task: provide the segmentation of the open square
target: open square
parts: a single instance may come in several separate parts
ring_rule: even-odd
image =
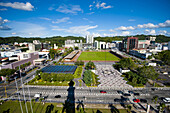
[[[119,58],[112,54],[108,52],[82,52],[78,59],[79,62],[79,60],[86,61],[119,61]]]

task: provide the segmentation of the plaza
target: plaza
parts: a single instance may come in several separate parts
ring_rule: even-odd
[[[122,88],[126,87],[128,88],[132,88],[132,86],[125,83],[127,82],[125,80],[124,81],[122,76],[121,78],[121,73],[112,67],[112,65],[96,65],[96,69],[95,74],[99,75],[100,80],[99,81],[101,84],[98,85],[98,87],[113,87],[117,88],[115,87],[119,88],[117,87]]]

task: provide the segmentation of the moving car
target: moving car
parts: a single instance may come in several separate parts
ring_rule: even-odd
[[[55,98],[61,98],[61,95],[56,95]]]
[[[147,100],[145,99],[140,99],[140,102],[145,103],[147,103]]]
[[[133,101],[137,103],[141,102],[140,101],[139,99],[134,99]]]
[[[134,96],[140,96],[140,93],[134,93]]]
[[[126,94],[122,94],[125,96],[132,96],[128,93],[124,93]]]
[[[102,90],[102,91],[99,92],[101,93],[107,93],[107,92]]]
[[[170,102],[170,98],[166,98],[162,100],[165,102]]]
[[[42,94],[40,94],[38,93],[33,96],[37,98],[41,97]]]

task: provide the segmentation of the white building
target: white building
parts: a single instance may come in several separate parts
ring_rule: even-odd
[[[33,44],[40,44],[42,43],[38,40],[33,40]]]
[[[102,42],[95,40],[94,45],[94,46],[97,50],[100,49],[106,49],[104,48],[108,49],[110,44],[111,43]]]
[[[20,51],[22,50],[10,50],[12,51],[7,51],[1,52],[1,57],[10,57],[14,55],[16,55],[22,52]]]
[[[75,40],[66,40],[65,43],[64,47],[68,48],[73,47],[71,48],[79,47],[77,48],[82,49],[82,40],[76,42],[81,42],[79,43],[75,43]]]
[[[87,35],[86,38],[86,43],[92,43],[90,44],[94,43],[94,37],[91,35]]]

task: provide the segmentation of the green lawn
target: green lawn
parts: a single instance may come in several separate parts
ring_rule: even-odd
[[[40,81],[42,82],[39,81],[35,82],[37,81],[33,82],[30,82],[27,84],[32,85],[42,85],[55,86],[69,86],[69,82],[71,81],[62,81],[50,82],[46,82]]]
[[[61,103],[46,103],[43,105],[42,103],[36,102],[37,103],[33,102],[32,103],[33,112],[36,113],[61,113],[62,109],[62,107],[57,107],[57,105],[61,105]],[[4,102],[1,106],[0,104],[0,113],[21,113],[20,105],[19,102],[15,101],[6,101],[8,102]],[[100,111],[100,112],[105,113],[111,113],[111,110],[109,109],[93,109],[85,108],[86,113],[96,113]],[[31,113],[31,109],[30,104],[28,101],[27,104],[28,112]],[[23,101],[22,104],[23,112],[26,113],[25,105]],[[127,111],[123,109],[119,109],[119,112],[122,113],[127,113]],[[78,113],[77,109],[76,111],[75,109],[75,113]]]
[[[82,52],[78,59],[78,60],[89,61],[105,61],[105,57],[106,59],[106,61],[119,61],[119,58],[108,52]]]

